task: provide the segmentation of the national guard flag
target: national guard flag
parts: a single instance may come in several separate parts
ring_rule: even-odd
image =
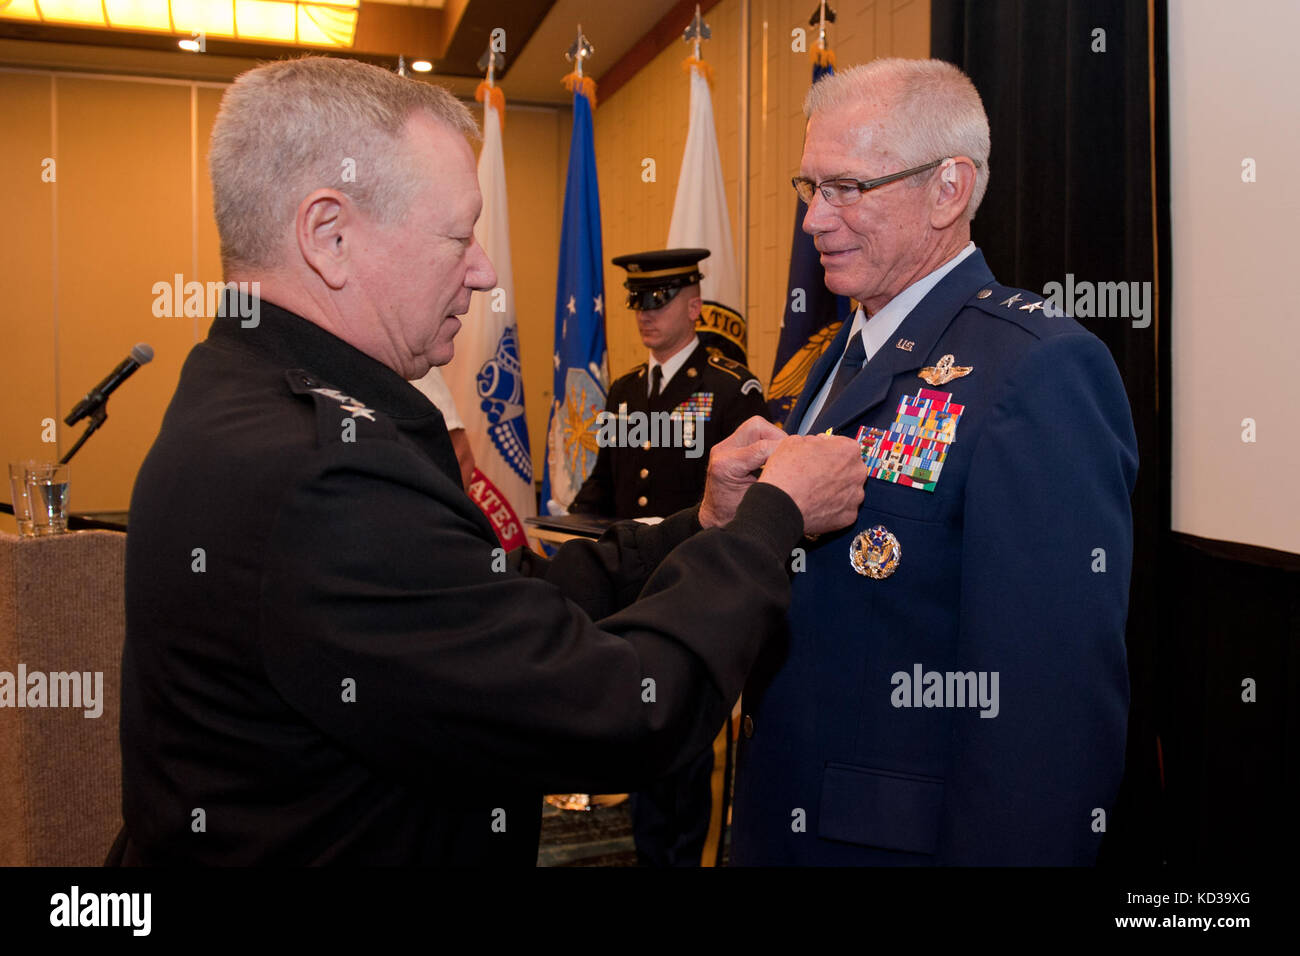
[[[773,422],[784,422],[793,409],[809,374],[824,350],[830,345],[843,321],[850,315],[850,300],[830,292],[825,285],[823,268],[812,238],[801,230],[807,206],[797,198],[786,301],[771,382],[767,392],[769,409]],[[814,50],[813,84],[834,72],[829,49]],[[797,424],[788,430],[797,432]]]
[[[597,416],[604,410],[608,381],[604,310],[601,223],[594,150],[592,106],[594,82],[572,73],[566,82],[574,91],[573,125],[566,186],[557,282],[553,389],[548,428],[547,468],[540,497],[551,514],[568,507],[594,466],[597,453]]]
[[[504,97],[490,69],[476,96],[484,102],[483,143],[478,162],[478,178],[484,204],[475,229],[475,236],[497,272],[498,284],[493,290],[473,294],[467,321],[456,339],[456,355],[443,373],[464,421],[476,468],[466,491],[492,523],[503,546],[508,550],[527,544],[523,519],[537,512],[520,361],[509,238],[509,225],[503,149]]]

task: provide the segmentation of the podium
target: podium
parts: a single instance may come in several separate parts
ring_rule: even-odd
[[[5,705],[0,707],[0,865],[39,866],[97,866],[102,864],[121,825],[119,714],[121,692],[120,669],[125,632],[124,599],[125,534],[107,531],[83,531],[41,538],[22,538],[0,531],[0,691]],[[95,674],[103,675],[97,702],[98,716],[87,716],[87,700],[80,692],[87,673],[86,691],[94,697]],[[42,706],[17,706],[17,694],[26,702],[44,701]],[[27,687],[17,686],[21,668]]]

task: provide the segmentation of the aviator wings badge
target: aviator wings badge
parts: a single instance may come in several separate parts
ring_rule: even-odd
[[[938,361],[936,365],[922,368],[917,376],[933,386],[944,385],[953,380],[968,375],[974,368],[970,366],[955,366],[955,357],[951,354],[945,354]]]

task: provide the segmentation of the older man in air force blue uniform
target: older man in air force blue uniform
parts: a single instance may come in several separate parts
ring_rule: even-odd
[[[1123,771],[1128,698],[1124,635],[1132,552],[1131,494],[1137,470],[1136,443],[1124,388],[1109,352],[1098,339],[1034,294],[999,285],[970,239],[970,223],[988,182],[989,131],[979,94],[959,69],[937,61],[880,60],[821,81],[809,93],[807,135],[796,188],[810,205],[803,225],[820,251],[828,288],[863,303],[817,363],[786,430],[859,437],[870,475],[856,525],[806,542],[796,554],[788,632],[767,645],[745,688],[731,858],[738,864],[924,865],[1087,864],[1094,862]]]

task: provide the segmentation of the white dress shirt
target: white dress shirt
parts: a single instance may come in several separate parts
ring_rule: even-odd
[[[699,345],[698,336],[694,336],[689,344],[673,355],[665,362],[661,363],[650,354],[648,365],[647,376],[650,381],[647,385],[647,396],[649,396],[651,385],[653,381],[653,369],[657,366],[662,366],[662,374],[661,393],[667,389],[668,384]]]
[[[442,375],[439,367],[434,366],[420,379],[412,381],[411,384],[425,395],[443,414],[447,430],[465,429],[464,422],[460,417],[451,392]]]

